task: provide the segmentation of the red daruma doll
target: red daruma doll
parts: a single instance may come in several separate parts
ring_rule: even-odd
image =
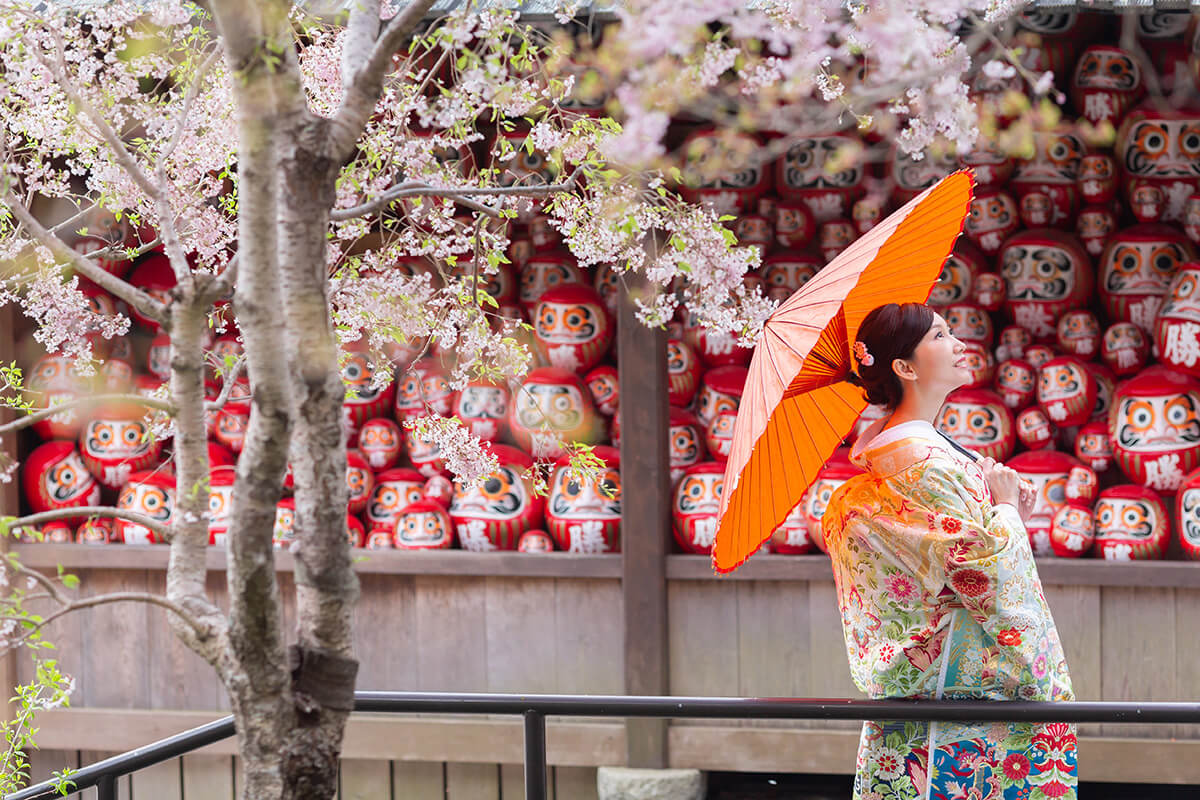
[[[374,486],[374,475],[367,461],[359,451],[354,449],[347,449],[347,469],[346,480],[349,493],[348,510],[350,514],[357,515],[366,509]]]
[[[1144,487],[1127,484],[1108,488],[1101,492],[1094,510],[1095,530],[1095,546],[1097,554],[1107,560],[1145,560],[1162,559],[1170,536],[1169,520],[1165,504],[1157,493]]]
[[[1010,237],[1004,244],[998,256],[1007,289],[1006,309],[1018,325],[1025,328],[1038,340],[1047,341],[1054,337],[1058,318],[1066,311],[1083,307],[1091,299],[1093,280],[1091,258],[1075,236],[1054,230],[1039,228],[1020,232]]]
[[[672,406],[669,412],[669,460],[672,484],[679,480],[687,468],[706,459],[706,452],[704,432],[697,418],[691,413]]]
[[[1184,474],[1200,466],[1200,381],[1186,374],[1162,367],[1150,367],[1118,388],[1110,415],[1110,426],[1114,455],[1118,465],[1131,481],[1159,491],[1174,492],[1182,482]]]
[[[819,472],[816,479],[807,491],[802,502],[805,523],[811,540],[822,553],[827,552],[821,525],[824,514],[829,501],[836,489],[852,477],[858,474],[862,471],[849,461],[849,449],[839,448]]]
[[[667,343],[668,393],[670,405],[676,407],[686,407],[692,402],[700,382],[701,366],[695,353],[689,345],[678,339],[670,338]]]
[[[471,380],[455,397],[452,409],[453,415],[458,417],[481,442],[493,442],[499,440],[506,432],[506,420],[510,407],[510,397],[507,388],[481,379]]]
[[[559,459],[550,481],[550,492],[545,511],[546,526],[560,550],[584,553],[620,553],[621,489],[619,450],[613,447],[596,446],[593,453],[605,463],[593,480],[575,478],[571,476],[568,458]]]
[[[533,313],[534,336],[552,366],[578,373],[586,372],[599,363],[611,344],[615,330],[611,317],[600,296],[591,288],[582,284],[569,284],[546,290],[539,299]]]
[[[1080,501],[1070,501],[1055,512],[1051,525],[1050,542],[1054,554],[1059,557],[1072,558],[1083,556],[1091,549],[1096,535],[1092,510],[1087,504]]]
[[[375,481],[365,513],[366,522],[372,529],[378,527],[392,528],[396,518],[403,508],[421,499],[426,477],[412,468],[394,468],[378,473],[375,477]]]
[[[22,477],[25,497],[32,511],[37,513],[64,508],[99,505],[101,497],[101,487],[84,463],[74,443],[70,441],[51,441],[41,445],[30,454],[24,463]]]
[[[225,547],[229,520],[231,516],[233,490],[236,477],[236,469],[230,465],[211,469],[209,484],[209,544]]]
[[[743,393],[748,371],[745,367],[731,366],[712,368],[704,373],[703,380],[698,398],[697,417],[705,428],[723,411],[731,411],[736,413]]]
[[[590,394],[580,378],[570,371],[551,367],[532,369],[515,393],[509,417],[511,435],[518,445],[532,453],[535,458],[556,459],[564,455],[562,442],[581,442],[594,445],[599,435],[599,419],[593,407]]]
[[[40,410],[74,400],[86,392],[86,382],[74,373],[72,360],[58,355],[48,355],[36,361],[27,378],[27,387],[30,391],[29,400],[35,409]],[[43,439],[74,438],[78,435],[82,421],[77,409],[68,409],[34,423],[32,427]]]
[[[1086,370],[1080,360],[1072,356],[1063,356],[1049,360],[1040,370],[1037,397],[1038,405],[1053,424],[1059,427],[1068,427],[1080,425],[1087,421],[1093,410],[1096,400],[1096,385],[1091,373]]]
[[[145,469],[155,462],[162,448],[161,441],[153,438],[142,416],[142,409],[135,405],[105,405],[95,410],[80,432],[80,451],[83,462],[100,483],[109,488],[118,489],[128,480],[131,473]]]
[[[805,515],[804,499],[789,512],[783,522],[775,529],[769,542],[770,552],[782,555],[798,555],[810,553],[817,547],[809,533]]]
[[[1200,262],[1190,262],[1183,265],[1170,284],[1165,303],[1157,315],[1154,334],[1155,343],[1160,361],[1167,365],[1196,376],[1200,374]]]
[[[1016,439],[1013,416],[999,395],[987,390],[968,389],[954,391],[949,394],[935,422],[935,427],[964,447],[984,456],[1005,462],[1015,449]]]
[[[452,523],[445,509],[434,500],[420,500],[403,508],[396,520],[392,540],[393,546],[397,549],[411,550],[426,549],[443,549],[450,548],[453,542]]]
[[[1191,560],[1200,560],[1200,470],[1196,470],[1187,475],[1176,497],[1176,507],[1181,547],[1185,556]]]
[[[392,420],[385,418],[378,418],[366,421],[359,432],[359,449],[373,471],[379,472],[392,468],[399,460],[402,450],[402,433],[400,427]]]
[[[116,508],[135,512],[151,518],[165,526],[170,525],[175,498],[175,479],[160,472],[143,471],[130,474],[128,483],[121,489]],[[114,535],[116,541],[128,544],[153,544],[162,541],[158,533],[138,524],[122,519],[116,519]]]
[[[473,486],[464,486],[456,480],[449,513],[462,548],[475,551],[515,550],[521,534],[530,529],[542,526],[545,499],[535,495],[530,471],[533,467],[533,460],[521,450],[505,445],[491,445],[499,463],[499,469]]]
[[[676,540],[685,552],[706,555],[710,553],[716,534],[725,467],[723,463],[709,461],[694,465],[686,469],[674,491],[672,507],[673,531]]]
[[[343,404],[343,412],[348,428],[353,431],[359,430],[363,423],[370,419],[387,415],[393,405],[396,388],[395,383],[389,375],[381,385],[377,385],[375,367],[372,363],[369,354],[355,348],[344,354],[341,369],[342,380],[348,391],[348,395]]]
[[[1068,500],[1068,485],[1072,469],[1083,465],[1069,455],[1056,451],[1038,451],[1019,454],[1011,459],[1008,465],[1033,484],[1036,491],[1034,505],[1026,524],[1035,555],[1052,555],[1050,535],[1054,515]]]
[[[590,371],[583,377],[591,395],[593,402],[597,410],[606,417],[614,417],[619,409],[619,376],[615,367],[607,364],[601,364]]]

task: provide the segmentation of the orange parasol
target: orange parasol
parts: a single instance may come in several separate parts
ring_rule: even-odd
[[[867,405],[861,390],[844,380],[851,363],[850,349],[863,318],[882,303],[925,302],[962,228],[972,196],[974,178],[963,170],[946,177],[856,240],[784,303],[767,320],[753,356],[735,424],[731,451],[726,465],[719,525],[712,551],[713,567],[718,573],[730,573],[756,552],[794,507]]]

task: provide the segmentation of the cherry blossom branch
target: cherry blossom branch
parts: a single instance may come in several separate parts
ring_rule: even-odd
[[[225,267],[214,279],[211,283],[207,295],[203,299],[207,302],[217,302],[231,298],[233,294],[237,279],[237,269],[240,255],[236,252],[227,263]]]
[[[33,619],[27,616],[2,615],[1,619],[14,619],[26,628],[23,635],[15,639],[5,642],[5,650],[18,647],[39,630],[61,617],[72,612],[102,605],[123,602],[138,602],[158,606],[171,612],[192,628],[200,639],[207,639],[212,632],[209,627],[198,621],[181,606],[162,596],[139,592],[113,592],[72,601],[40,620]]]
[[[4,196],[4,202],[19,222],[32,232],[36,239],[51,250],[54,256],[74,267],[77,272],[127,303],[145,316],[168,328],[168,313],[165,305],[145,292],[106,271],[93,261],[72,249],[59,237],[49,232],[9,190]]]
[[[129,260],[133,260],[146,253],[158,248],[161,244],[160,239],[156,238],[151,241],[143,244],[134,250],[130,251],[123,247],[116,245],[109,246],[97,251],[93,251],[87,255],[91,258],[106,258],[110,257]]]
[[[171,532],[170,527],[148,516],[135,512],[108,506],[78,506],[41,512],[9,520],[8,524],[10,529],[26,525],[36,526],[46,522],[82,517],[96,517],[127,521],[144,527],[165,537],[169,536]]]
[[[167,401],[135,394],[101,394],[74,399],[31,413],[0,426],[0,435],[26,428],[42,420],[53,416],[59,413],[83,406],[98,405],[108,403],[125,403],[136,404],[173,414],[175,410],[173,405]]]
[[[209,70],[221,54],[220,47],[214,47],[197,68],[184,98],[173,135],[158,156],[154,174],[159,188],[158,193],[151,193],[158,215],[167,254],[178,284],[189,289],[194,288],[195,282],[180,240],[174,214],[169,201],[170,185],[167,175],[167,166],[169,159],[180,143],[187,128],[187,120]]]
[[[160,173],[164,172],[164,166],[180,143],[186,130],[186,122],[192,108],[198,96],[205,77],[216,61],[221,55],[220,47],[214,47],[204,60],[197,68],[182,104],[174,134],[158,157],[158,169]]]
[[[63,72],[66,62],[63,43],[60,37],[56,36],[57,64],[50,64],[39,55],[34,56],[53,76],[60,90],[79,108],[82,113],[95,128],[100,138],[109,148],[117,162],[143,191],[153,199],[158,200],[160,195],[159,189],[126,148],[125,144],[117,132],[97,110],[92,103],[77,90],[74,83]]]
[[[578,167],[564,183],[535,186],[517,185],[502,187],[436,187],[418,181],[407,181],[395,185],[373,200],[351,208],[335,210],[329,215],[332,221],[345,221],[370,214],[399,199],[411,197],[446,197],[464,205],[472,203],[485,213],[496,210],[470,200],[471,196],[542,197],[574,190],[583,167]],[[491,212],[491,216],[499,215]]]
[[[205,412],[211,412],[217,411],[224,407],[229,400],[233,389],[240,374],[245,364],[245,357],[243,356],[236,359],[229,372],[224,378],[224,382],[221,391],[216,399],[205,403]]]
[[[381,95],[384,77],[391,67],[393,55],[407,42],[433,5],[435,0],[414,0],[378,30],[378,3],[359,0],[352,9],[348,33],[351,38],[347,42],[345,51],[348,55],[343,62],[343,94],[340,106],[331,122],[331,136],[333,151],[343,160],[351,155],[367,121]],[[371,46],[369,34],[375,30],[379,31]],[[352,40],[363,48],[358,50],[349,45]],[[359,59],[354,58],[358,52],[366,52],[366,56]],[[369,19],[373,12],[376,22]]]

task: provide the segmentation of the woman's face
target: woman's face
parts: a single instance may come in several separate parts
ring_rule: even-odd
[[[965,344],[951,334],[945,319],[935,312],[931,327],[916,347],[912,357],[906,360],[911,366],[916,378],[916,384],[920,386],[923,392],[940,392],[944,395],[968,383],[972,377],[967,361]]]

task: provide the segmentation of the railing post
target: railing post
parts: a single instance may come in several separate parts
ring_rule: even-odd
[[[117,781],[119,776],[111,772],[100,777],[97,786],[97,800],[117,800]]]
[[[525,800],[545,800],[547,793],[547,787],[545,716],[540,711],[528,710],[524,712],[524,748]]]

